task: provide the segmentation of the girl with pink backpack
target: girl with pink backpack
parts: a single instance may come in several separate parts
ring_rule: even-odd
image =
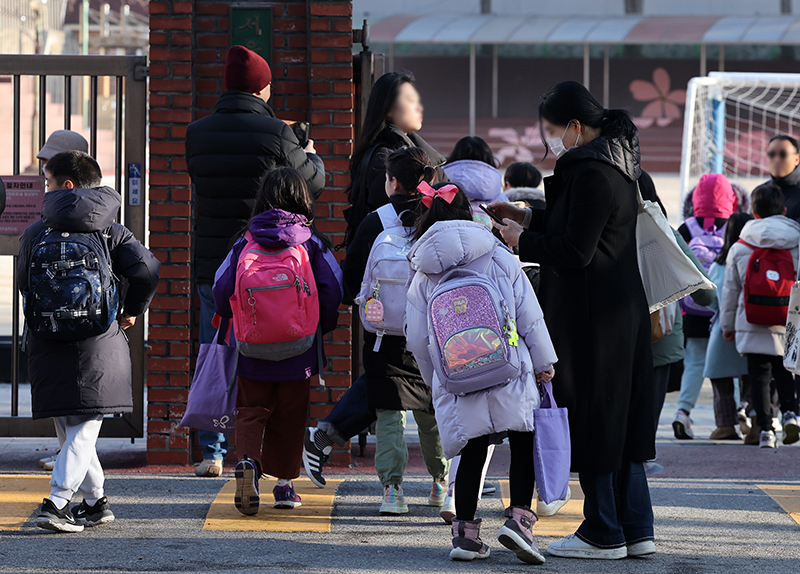
[[[325,361],[321,336],[337,328],[338,310],[343,296],[341,272],[325,237],[316,232],[313,225],[313,202],[304,179],[293,167],[278,167],[268,173],[256,199],[253,215],[216,274],[214,290],[216,313],[224,318],[231,318],[239,356],[237,397],[236,450],[242,458],[235,468],[236,485],[235,506],[244,515],[256,514],[259,507],[259,477],[266,473],[279,479],[273,491],[275,508],[294,508],[302,504],[292,482],[300,473],[312,376],[321,374]]]
[[[452,522],[452,559],[467,561],[489,557],[489,548],[480,538],[481,519],[475,519],[482,472],[489,445],[507,433],[511,449],[511,505],[505,512],[506,521],[496,538],[527,564],[542,564],[545,560],[530,532],[538,517],[530,508],[534,489],[534,411],[542,403],[536,381],[551,381],[557,359],[537,298],[517,259],[483,224],[473,221],[468,197],[457,184],[445,182],[421,188],[425,200],[416,228],[417,241],[408,256],[411,268],[406,315],[406,338],[409,350],[414,354],[425,382],[430,385],[445,456],[462,455],[457,474],[455,497],[456,515]]]

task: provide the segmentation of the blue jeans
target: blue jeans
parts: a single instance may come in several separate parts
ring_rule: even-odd
[[[654,520],[648,485],[642,462],[623,462],[620,471],[602,474],[579,473],[580,484],[585,496],[584,507],[584,520],[576,534],[583,541],[601,548],[615,548],[647,540],[654,540],[653,524]]]
[[[678,408],[690,413],[694,407],[699,397],[704,379],[704,368],[707,349],[709,338],[698,338],[692,337],[686,339],[685,355],[684,362],[684,370],[681,382],[681,388],[678,403]]]
[[[197,288],[201,304],[200,308],[199,343],[211,343],[217,331],[213,326],[212,322],[215,311],[215,304],[213,295],[212,284],[206,283],[200,283]],[[203,460],[225,460],[229,447],[228,436],[222,433],[200,429],[198,433],[198,440],[203,449]]]
[[[345,447],[350,439],[368,427],[377,420],[376,413],[368,409],[366,379],[362,374],[352,385],[327,417],[318,421],[318,427],[325,432],[339,447]]]

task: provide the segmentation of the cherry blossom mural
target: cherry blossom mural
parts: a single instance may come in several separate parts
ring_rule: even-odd
[[[634,119],[639,128],[648,128],[654,125],[661,127],[666,127],[674,121],[682,119],[682,112],[679,106],[685,105],[686,97],[686,89],[671,90],[671,80],[668,72],[663,67],[657,67],[652,74],[652,81],[640,80],[635,80],[631,82],[629,89],[633,98],[638,101],[647,103],[638,117]]]

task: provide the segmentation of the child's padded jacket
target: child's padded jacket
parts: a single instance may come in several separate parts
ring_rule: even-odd
[[[724,284],[720,307],[720,323],[723,331],[736,331],[736,348],[740,354],[760,354],[776,356],[782,356],[784,351],[785,325],[765,326],[752,324],[747,321],[744,303],[744,287],[748,261],[754,249],[738,242],[730,247],[726,263]],[[798,246],[800,242],[800,223],[781,215],[748,221],[743,228],[740,238],[752,247],[783,249],[791,253],[796,273],[798,265]]]
[[[343,297],[341,272],[332,252],[324,248],[322,243],[305,223],[304,217],[281,210],[273,209],[257,215],[251,220],[248,230],[254,239],[266,249],[273,250],[302,245],[308,252],[318,292],[320,311],[320,325],[323,334],[333,331],[338,323],[338,309]],[[270,361],[240,356],[237,374],[243,378],[254,381],[272,382],[304,380],[318,373],[317,338],[304,354],[280,361]],[[247,240],[241,236],[236,242],[217,272],[213,289],[217,314],[230,319],[233,315],[230,300],[235,288],[237,263]]]
[[[535,381],[535,374],[548,370],[556,363],[557,357],[542,312],[530,283],[513,254],[482,224],[470,221],[443,221],[435,224],[419,239],[409,256],[412,271],[406,315],[408,348],[414,353],[424,379],[431,386],[435,411],[445,455],[450,458],[458,454],[470,439],[508,431],[533,432],[533,410],[540,406],[540,396]],[[522,367],[519,377],[508,384],[461,396],[448,393],[438,381],[429,352],[428,317],[428,303],[441,274],[457,266],[484,271],[485,260],[475,261],[492,251],[492,262],[486,272],[495,279],[504,298],[514,310],[519,340],[519,350]]]
[[[33,419],[71,415],[132,413],[131,366],[128,342],[115,321],[104,334],[74,342],[44,340],[32,335],[26,338],[32,398]],[[64,232],[81,233],[101,232],[107,238],[115,276],[128,280],[128,289],[123,302],[123,311],[129,315],[140,317],[148,307],[157,288],[160,263],[124,226],[114,222],[121,205],[120,194],[108,186],[89,189],[65,189],[48,192],[44,197],[41,220],[28,227],[20,239],[17,286],[25,298],[28,287],[28,275],[31,253],[37,240],[45,229],[50,228]]]

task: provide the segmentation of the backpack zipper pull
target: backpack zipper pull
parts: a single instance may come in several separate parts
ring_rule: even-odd
[[[253,320],[252,324],[255,325],[257,324],[256,316],[256,312],[255,305],[256,301],[253,295],[253,289],[251,288],[245,289],[249,294],[248,304],[250,305],[253,313]]]
[[[509,346],[518,346],[519,342],[519,334],[517,330],[515,321],[511,317],[506,301],[503,299],[502,305],[505,317],[506,323],[504,327],[504,334],[508,340]]]
[[[386,331],[380,331],[376,333],[378,334],[377,335],[375,344],[373,348],[373,352],[379,352],[382,343],[382,339],[385,332]]]
[[[295,275],[295,279],[294,284],[298,292],[301,292],[302,289],[299,276]]]
[[[307,296],[311,296],[310,288],[307,282],[303,278],[303,286]]]

